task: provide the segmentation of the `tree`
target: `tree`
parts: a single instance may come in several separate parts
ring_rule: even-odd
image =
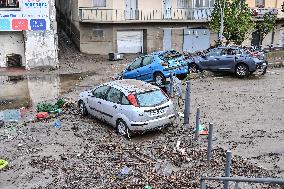
[[[251,11],[247,4],[242,0],[234,0],[231,2],[228,0],[217,0],[215,3],[213,11],[211,15],[210,28],[212,31],[220,33],[221,23],[221,12],[222,6],[224,9],[224,31],[223,35],[226,39],[228,43],[232,42],[239,45],[241,44],[252,30],[254,26],[253,16]]]
[[[265,13],[263,17],[263,20],[262,20],[258,22],[257,23],[255,29],[259,32],[260,36],[260,45],[262,45],[263,40],[267,34],[274,30],[274,29],[276,25],[276,21],[277,17],[276,15],[272,15],[272,14],[268,12],[269,13]]]

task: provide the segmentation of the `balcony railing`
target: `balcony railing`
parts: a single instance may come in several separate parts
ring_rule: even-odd
[[[85,8],[79,8],[79,14],[81,23],[82,22],[138,22],[143,22],[150,21],[155,22],[170,21],[168,20],[175,21],[208,21],[211,15],[212,9],[210,8],[199,8],[179,9],[157,10],[134,10],[126,11],[128,10],[111,9],[107,9]]]

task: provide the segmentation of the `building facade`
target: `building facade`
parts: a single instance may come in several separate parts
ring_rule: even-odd
[[[58,50],[57,28],[55,4],[55,0],[0,0],[0,67],[10,67],[19,66],[28,69],[40,66],[47,66],[58,67],[58,58],[57,54]]]
[[[107,54],[112,52],[125,53],[147,53],[160,50],[175,49],[179,51],[183,51],[192,52],[206,49],[218,39],[218,34],[214,33],[209,30],[209,20],[214,6],[215,0],[57,0],[56,6],[58,11],[58,18],[63,28],[76,44],[81,52],[92,54]],[[262,8],[258,0],[248,0],[247,2],[252,9],[257,9],[259,17],[266,11],[276,11],[281,8],[281,2],[276,0],[269,0]],[[280,36],[274,34],[274,41],[280,41]],[[268,35],[263,42],[271,43]],[[250,37],[243,44],[250,44]],[[274,33],[277,33],[278,27]]]

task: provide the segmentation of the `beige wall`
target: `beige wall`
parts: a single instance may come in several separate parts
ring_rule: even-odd
[[[104,9],[106,8],[108,9],[112,9],[113,7],[113,5],[115,2],[122,3],[123,0],[106,0],[106,7],[97,7],[95,8],[102,9],[100,8]],[[94,1],[90,0],[79,0],[78,6],[81,7],[93,7],[93,3],[92,2]]]
[[[283,2],[283,0],[265,0],[265,8],[281,8],[281,6]],[[250,7],[254,8],[255,6],[255,1],[257,0],[248,0],[246,1],[249,6]]]

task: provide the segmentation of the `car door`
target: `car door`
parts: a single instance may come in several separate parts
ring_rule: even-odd
[[[115,125],[117,116],[121,108],[121,100],[123,95],[121,91],[113,87],[111,87],[106,96],[106,100],[102,102],[102,110],[104,113],[104,120],[108,123],[112,125]]]
[[[215,57],[215,62],[213,67],[212,68],[212,69],[217,70],[222,70],[227,71],[225,70],[230,70],[234,63],[235,59],[235,50],[230,48],[223,48],[220,54],[220,55]]]
[[[221,50],[222,49],[216,48],[211,50],[206,54],[207,55],[201,56],[201,65],[203,68],[201,69],[207,69],[209,70],[213,69],[214,65],[216,62],[216,57],[219,56],[220,56]]]
[[[138,78],[140,80],[146,81],[150,81],[152,80],[153,70],[152,62],[153,58],[152,56],[144,56],[142,62],[142,66],[139,68],[138,69],[140,74]]]
[[[143,65],[142,64],[143,57],[139,57],[137,58],[127,67],[126,71],[123,75],[123,78],[126,79],[136,79],[140,76],[140,72],[139,68]]]
[[[93,116],[99,119],[103,120],[104,116],[103,112],[103,108],[102,105],[105,100],[106,96],[107,93],[110,88],[109,86],[101,86],[92,91],[92,95],[87,99],[87,106],[89,106],[90,112]]]

